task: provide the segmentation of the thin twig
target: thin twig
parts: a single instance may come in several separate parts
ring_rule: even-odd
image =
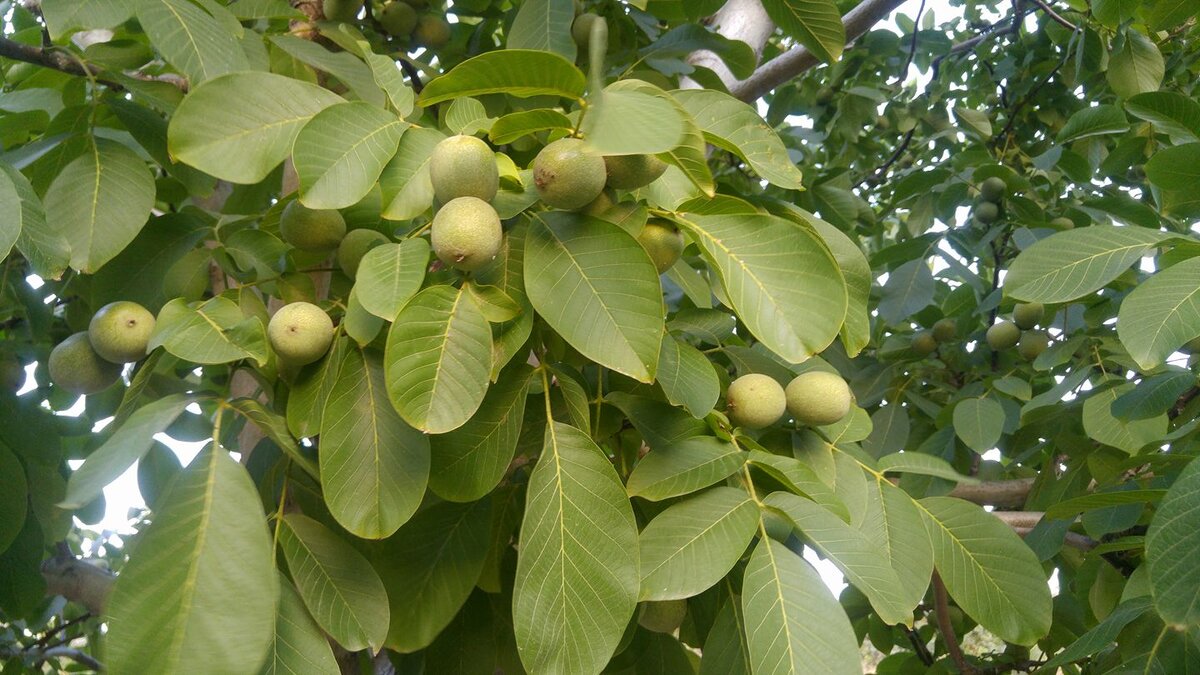
[[[935,571],[932,576],[932,582],[934,594],[936,620],[938,629],[941,634],[951,658],[961,673],[970,675],[975,672],[973,666],[966,661],[949,616],[949,609],[947,592],[939,574]]]
[[[1052,19],[1064,27],[1073,32],[1079,30],[1077,26],[1060,15],[1043,0],[1030,0],[1036,5]]]
[[[26,651],[43,647],[49,644],[52,638],[57,634],[66,630],[72,626],[80,623],[92,618],[92,613],[86,613],[74,619],[65,622],[47,631],[43,637],[25,649]]]
[[[899,73],[898,77],[898,81],[903,82],[914,59],[917,46],[921,20],[925,7],[925,0],[921,0],[919,8],[915,18],[909,51],[906,60]]]

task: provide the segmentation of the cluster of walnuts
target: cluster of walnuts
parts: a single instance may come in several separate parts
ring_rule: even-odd
[[[441,48],[448,43],[451,37],[450,25],[443,16],[430,10],[429,0],[388,0],[372,13],[381,28],[393,37],[405,40],[410,39],[416,44],[435,49]],[[333,21],[355,21],[364,4],[364,0],[323,0],[323,13],[326,19]]]
[[[77,395],[93,394],[107,388],[116,382],[121,375],[126,363],[135,362],[145,357],[150,339],[154,331],[156,320],[153,314],[137,302],[117,301],[104,306],[92,316],[87,330],[76,333],[61,342],[51,351],[48,361],[49,375],[55,385]]]

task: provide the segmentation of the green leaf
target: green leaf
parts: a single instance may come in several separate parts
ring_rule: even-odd
[[[1116,28],[1123,22],[1133,17],[1138,7],[1141,3],[1137,0],[1095,0],[1092,9],[1095,18],[1105,25],[1111,28]]]
[[[1200,568],[1195,563],[1195,553],[1200,542],[1200,462],[1192,460],[1178,477],[1163,500],[1151,523],[1146,538],[1146,556],[1155,605],[1161,617],[1169,624],[1185,629],[1200,622]]]
[[[763,450],[750,450],[749,461],[753,467],[757,467],[795,493],[807,496],[846,521],[850,521],[850,514],[846,506],[833,488],[819,477],[812,467],[796,458],[772,454]],[[860,475],[857,482],[865,484]]]
[[[71,251],[69,243],[59,228],[48,223],[44,206],[29,180],[17,170],[4,162],[0,162],[0,169],[10,180],[20,200],[21,215],[20,219],[21,227],[20,234],[16,242],[17,249],[26,257],[33,271],[44,278],[58,279],[69,264]]]
[[[654,518],[641,532],[638,544],[642,577],[640,599],[653,601],[682,599],[697,595],[719,582],[739,560],[756,532],[759,522],[759,509],[744,490],[727,487],[715,487],[671,506]]]
[[[893,269],[884,285],[877,309],[880,317],[893,324],[899,324],[906,321],[917,312],[932,304],[937,285],[925,257],[918,257]]]
[[[356,275],[355,291],[359,301],[368,312],[387,321],[392,321],[404,306],[419,290],[426,274],[430,253],[430,244],[425,238],[409,238],[399,244],[386,243],[372,248],[362,259]]]
[[[732,444],[710,436],[693,436],[670,444],[653,447],[636,465],[627,482],[627,489],[630,496],[656,501],[691,493],[714,484],[738,471],[746,461],[746,455]]]
[[[246,317],[237,303],[223,296],[218,296],[193,306],[182,298],[174,299],[161,309],[147,351],[161,346],[168,352],[182,359],[199,364],[218,364],[251,358],[264,365],[269,357],[265,327],[257,316]]]
[[[479,577],[489,548],[491,527],[491,500],[484,499],[471,504],[439,503],[422,510],[391,537],[381,543],[374,558],[384,585],[389,589],[388,599],[391,609],[391,618],[385,645],[390,649],[403,653],[413,652],[429,645],[454,617],[469,595]]]
[[[298,438],[316,436],[322,423],[323,414],[329,394],[337,380],[338,373],[348,342],[342,339],[336,339],[325,356],[317,362],[305,366],[295,378],[288,398],[286,415],[289,431]]]
[[[1095,225],[1054,234],[1039,241],[1020,253],[1010,266],[1004,283],[1005,295],[1015,299],[1030,302],[1057,303],[1070,301],[1093,293],[1117,277],[1155,245],[1167,237],[1163,233],[1145,228]]]
[[[1125,600],[1097,625],[1085,633],[1042,666],[1050,672],[1054,669],[1084,658],[1110,646],[1125,627],[1130,623],[1146,613],[1152,602],[1150,596],[1141,596]]]
[[[1196,376],[1188,371],[1174,370],[1142,380],[1131,390],[1114,400],[1110,409],[1113,416],[1121,420],[1138,420],[1152,418],[1167,412],[1176,402],[1181,395],[1196,385]]]
[[[956,435],[970,448],[981,454],[993,449],[1003,433],[1005,418],[1004,410],[1000,403],[990,398],[967,398],[955,405],[953,412],[953,423]]]
[[[1152,370],[1188,341],[1200,335],[1200,258],[1191,258],[1161,270],[1137,286],[1121,303],[1117,321],[1117,328],[1120,339],[1133,358],[1143,370]]]
[[[67,493],[59,507],[66,509],[78,509],[91,502],[102,494],[103,488],[112,482],[149,451],[154,441],[152,437],[166,429],[192,400],[189,395],[173,394],[154,401],[138,409],[98,448],[89,455],[82,465],[72,473],[68,482]]]
[[[572,0],[527,0],[521,4],[514,20],[508,31],[506,45],[508,49],[539,50],[554,53],[570,61],[574,61],[577,53],[577,47],[572,37],[572,24],[575,17],[575,8]]]
[[[830,63],[839,59],[846,43],[846,34],[838,5],[831,0],[764,0],[763,6],[770,18],[788,35],[806,47],[821,60]]]
[[[317,463],[306,455],[300,448],[290,432],[284,417],[267,409],[258,399],[243,397],[228,401],[229,408],[243,416],[246,420],[253,423],[286,455],[314,479],[319,479],[319,469]]]
[[[1161,91],[1140,94],[1129,99],[1124,103],[1126,111],[1139,118],[1152,123],[1158,131],[1165,132],[1173,138],[1191,142],[1200,141],[1200,104],[1186,96],[1177,92]]]
[[[364,538],[383,538],[389,536],[411,517],[423,498],[429,474],[429,443],[426,436],[408,426],[392,408],[385,389],[383,366],[375,354],[351,348],[346,350],[326,402],[320,425],[321,435],[320,472],[325,501],[335,519],[351,533]]]
[[[1129,130],[1129,124],[1123,111],[1115,105],[1100,105],[1081,109],[1072,115],[1058,133],[1057,142],[1061,144],[1066,144],[1079,139],[1096,136],[1123,133]]]
[[[387,391],[392,404],[404,420],[416,428],[431,434],[445,433],[460,427],[472,417],[484,398],[490,380],[492,351],[490,326],[471,293],[465,288],[437,285],[425,289],[412,298],[396,316],[388,335],[385,357]]]
[[[842,272],[846,284],[848,299],[846,312],[840,334],[841,341],[849,356],[857,356],[869,343],[872,336],[868,303],[873,281],[873,273],[864,253],[857,243],[844,233],[829,223],[800,208],[788,205],[784,217],[814,231],[830,250]]]
[[[934,561],[931,541],[918,506],[906,492],[885,479],[875,476],[866,480],[865,506],[852,524],[870,540],[876,542],[883,550],[883,557],[895,572],[900,582],[898,596],[902,607],[915,607],[924,597],[933,571]],[[844,468],[838,464],[839,483],[844,482],[841,478]],[[842,460],[840,452],[837,460]]]
[[[376,82],[376,77],[371,68],[349,51],[331,51],[314,41],[291,35],[273,35],[270,39],[272,43],[296,59],[312,67],[326,72],[334,76],[349,89],[349,94],[378,108],[384,108],[387,98]]]
[[[891,563],[882,542],[875,540],[812,501],[784,492],[775,492],[763,500],[766,505],[782,512],[802,531],[809,542],[844,573],[849,581],[865,594],[881,620],[889,624],[907,623],[912,621],[912,611],[921,598],[906,591]],[[918,532],[923,526],[919,517],[907,524]]]
[[[340,671],[328,641],[308,611],[292,584],[281,575],[277,575],[280,594],[274,620],[274,638],[260,675],[310,674],[317,675],[338,675]]]
[[[545,95],[557,96],[577,100],[581,99],[586,86],[586,78],[570,61],[550,52],[520,49],[504,49],[485,53],[462,62],[447,73],[429,82],[419,96],[418,105],[427,106],[462,96],[477,96],[485,94],[502,93],[524,98]]]
[[[751,675],[751,665],[749,660],[745,621],[740,604],[736,598],[730,598],[718,612],[704,643],[700,665],[700,675]]]
[[[1111,492],[1098,492],[1066,500],[1053,505],[1047,509],[1045,517],[1049,519],[1068,519],[1090,511],[1128,504],[1142,504],[1159,500],[1168,492],[1164,489],[1131,489]]]
[[[207,80],[226,74],[250,69],[246,56],[235,36],[215,18],[188,0],[144,0],[136,4],[138,21],[153,45],[166,60],[186,76],[190,85],[194,87]]]
[[[525,363],[517,363],[502,372],[496,382],[488,391],[478,411],[467,423],[451,432],[431,437],[432,460],[429,487],[437,495],[450,501],[467,502],[481,499],[493,490],[503,477],[514,455],[520,435],[532,368]]]
[[[597,152],[604,155],[655,154],[672,150],[678,146],[684,133],[684,119],[679,109],[664,92],[651,93],[649,87],[642,87],[638,90],[629,89],[628,81],[621,81],[593,95],[590,107],[582,122],[582,131],[589,145]]]
[[[1003,640],[1022,645],[1032,645],[1049,631],[1051,620],[1051,597],[1041,565],[1033,553],[1011,528],[976,505],[950,497],[929,497],[919,501],[933,545],[935,564],[950,594],[965,613]]]
[[[1111,54],[1106,72],[1109,85],[1116,94],[1123,98],[1129,98],[1142,93],[1157,91],[1162,83],[1165,71],[1164,59],[1158,48],[1150,38],[1135,30],[1127,30],[1121,48]]]
[[[848,302],[846,287],[839,268],[823,242],[814,234],[777,217],[761,215],[689,215],[678,218],[700,246],[708,261],[719,274],[726,295],[752,335],[787,362],[799,363],[826,348],[838,335]]]
[[[963,484],[978,484],[978,479],[958,473],[948,462],[938,457],[914,451],[898,452],[880,457],[877,463],[877,470],[881,472],[889,472],[910,473],[937,477]]]
[[[288,4],[287,0],[235,0],[227,8],[230,13],[240,19],[279,18],[304,19],[305,15]]]
[[[57,40],[76,29],[95,29],[112,28],[131,18],[137,5],[126,0],[42,0],[40,6],[51,38]]]
[[[272,640],[272,622],[278,595],[270,537],[258,493],[247,472],[224,451],[209,445],[178,475],[156,511],[152,523],[139,536],[136,546],[117,578],[107,604],[108,629],[105,654],[106,670],[117,675],[152,672],[179,672],[203,663],[205,669],[222,672],[255,673],[263,663]]]
[[[11,215],[0,222],[0,259],[6,258],[20,236],[22,229],[22,222],[25,212],[21,198],[13,181],[7,173],[0,171],[0,212]]]
[[[717,55],[737,78],[744,79],[751,75],[758,64],[757,56],[748,44],[740,40],[730,39],[697,23],[684,23],[665,33],[639,51],[639,55],[650,64],[663,63],[659,68],[672,68],[679,67],[670,61],[684,62],[689,55],[698,50],[706,49]],[[699,3],[686,3],[689,7]]]
[[[786,189],[801,189],[803,185],[801,172],[788,155],[787,149],[776,133],[751,106],[727,94],[714,90],[692,89],[675,91],[671,94],[691,116],[702,130],[707,141],[737,155],[753,168],[756,173],[768,182]]]
[[[1155,153],[1145,165],[1146,177],[1156,186],[1166,190],[1180,190],[1191,189],[1200,178],[1200,142],[1194,142],[1182,145],[1164,148]]]
[[[429,163],[433,148],[446,137],[436,129],[412,128],[402,136],[396,154],[384,168],[379,180],[383,206],[382,216],[390,220],[405,220],[417,217],[430,208],[434,195],[429,170]]]
[[[1150,27],[1154,30],[1162,30],[1172,28],[1182,23],[1191,17],[1197,14],[1198,9],[1194,3],[1189,0],[1157,0],[1149,10],[1147,20]]]
[[[94,272],[118,254],[135,238],[146,222],[154,205],[155,189],[153,177],[143,161],[131,150],[117,142],[96,138],[85,153],[71,161],[51,184],[45,195],[46,218],[66,239],[71,251],[70,266],[84,273]]]
[[[1088,437],[1098,442],[1118,448],[1130,454],[1135,454],[1142,448],[1161,439],[1166,435],[1168,427],[1168,419],[1165,413],[1150,418],[1126,421],[1117,418],[1112,411],[1113,404],[1120,396],[1134,389],[1133,383],[1126,383],[1093,393],[1083,402],[1082,419],[1084,430]]]
[[[6,551],[17,538],[25,522],[28,509],[28,486],[24,469],[16,456],[4,443],[0,441],[0,493],[0,553]]]
[[[871,415],[872,431],[862,443],[863,449],[872,456],[878,458],[898,452],[904,448],[910,433],[909,411],[896,403],[891,404],[880,408]]]
[[[694,417],[701,418],[711,412],[720,394],[720,383],[712,364],[698,349],[664,332],[656,376],[657,381],[672,404],[686,408]]]
[[[296,512],[284,516],[279,532],[279,545],[300,595],[316,623],[344,648],[352,652],[368,648],[375,652],[382,648],[388,629],[389,609],[385,587],[377,574],[363,555],[319,522]]]
[[[533,312],[524,289],[523,260],[528,221],[522,219],[509,229],[504,237],[500,251],[494,261],[476,274],[476,281],[497,287],[521,306],[522,312],[511,321],[493,326],[493,382],[497,379],[501,370],[525,348],[533,327]]]
[[[525,286],[531,303],[539,315],[572,346],[585,356],[604,366],[643,382],[652,382],[656,373],[663,328],[663,306],[657,272],[644,248],[630,235],[619,227],[605,221],[561,212],[549,212],[535,215],[526,234],[524,257]]]
[[[561,112],[554,109],[540,108],[532,110],[514,112],[500,117],[493,123],[489,132],[489,138],[494,144],[502,145],[539,131],[558,129],[568,129],[573,127],[571,120]]]
[[[253,184],[260,182],[291,153],[293,143],[302,128],[316,113],[344,99],[323,88],[282,75],[254,72],[241,72],[215,78],[191,90],[172,117],[168,130],[168,145],[172,156],[211,175],[234,183]]]
[[[993,129],[990,117],[988,112],[960,106],[954,108],[955,118],[965,126],[966,130],[971,131],[980,138],[984,140],[990,139],[993,134]]]
[[[346,312],[342,323],[347,335],[356,341],[359,345],[364,347],[372,342],[382,330],[385,324],[384,320],[368,312],[362,305],[355,290],[351,289],[346,306]]]
[[[408,125],[392,114],[364,102],[346,102],[334,105],[319,112],[305,125],[296,138],[293,154],[296,171],[299,177],[300,201],[312,209],[338,209],[354,205],[370,192],[386,165],[396,153],[398,144]]]
[[[568,425],[549,421],[542,451],[529,481],[513,595],[513,627],[522,662],[528,671],[584,674],[599,673],[610,660],[635,609],[639,586],[637,530],[631,506],[612,464],[587,435]]]
[[[818,672],[833,675],[862,673],[857,639],[843,609],[833,597],[817,572],[784,545],[767,537],[759,541],[745,570],[741,596],[742,610],[747,619],[747,645],[751,669],[753,673]]]

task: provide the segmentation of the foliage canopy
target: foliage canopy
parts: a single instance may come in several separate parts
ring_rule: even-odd
[[[1169,1],[955,2],[894,17],[900,32],[873,26],[900,4],[895,0],[454,0],[358,0],[4,0],[0,57],[0,361],[0,652],[7,674],[77,663],[114,672],[350,672],[388,658],[401,673],[861,673],[864,643],[886,654],[877,672],[1192,672],[1200,662],[1200,400],[1193,351],[1200,350],[1200,119],[1196,3]],[[133,466],[147,508],[121,537],[90,529],[105,513],[104,489]],[[849,586],[833,595],[803,554],[807,547],[836,566]],[[964,655],[960,638],[978,625],[1003,647]],[[174,451],[184,442],[202,449],[185,467]]]

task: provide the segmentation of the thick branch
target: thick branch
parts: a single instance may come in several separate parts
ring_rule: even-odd
[[[710,22],[719,34],[727,38],[740,41],[749,45],[755,53],[756,59],[760,57],[769,37],[773,34],[775,27],[759,0],[730,0],[712,17]],[[689,56],[688,63],[710,69],[731,89],[736,85],[737,80],[721,58],[710,50],[698,50]],[[701,85],[686,78],[680,85],[684,88],[697,88]]]
[[[81,604],[93,615],[99,616],[103,613],[106,602],[116,577],[109,571],[78,558],[56,556],[42,562],[41,572],[47,583],[47,595],[60,595],[71,601]]]
[[[1034,477],[1001,481],[989,481],[971,485],[959,485],[948,494],[952,496],[983,505],[990,505],[1002,508],[1014,508],[1022,506],[1033,486]]]
[[[730,93],[744,101],[753,101],[819,63],[819,59],[806,48],[797,46],[761,66],[747,79],[729,85]],[[845,15],[843,21],[848,45],[886,17],[905,0],[866,0]]]

